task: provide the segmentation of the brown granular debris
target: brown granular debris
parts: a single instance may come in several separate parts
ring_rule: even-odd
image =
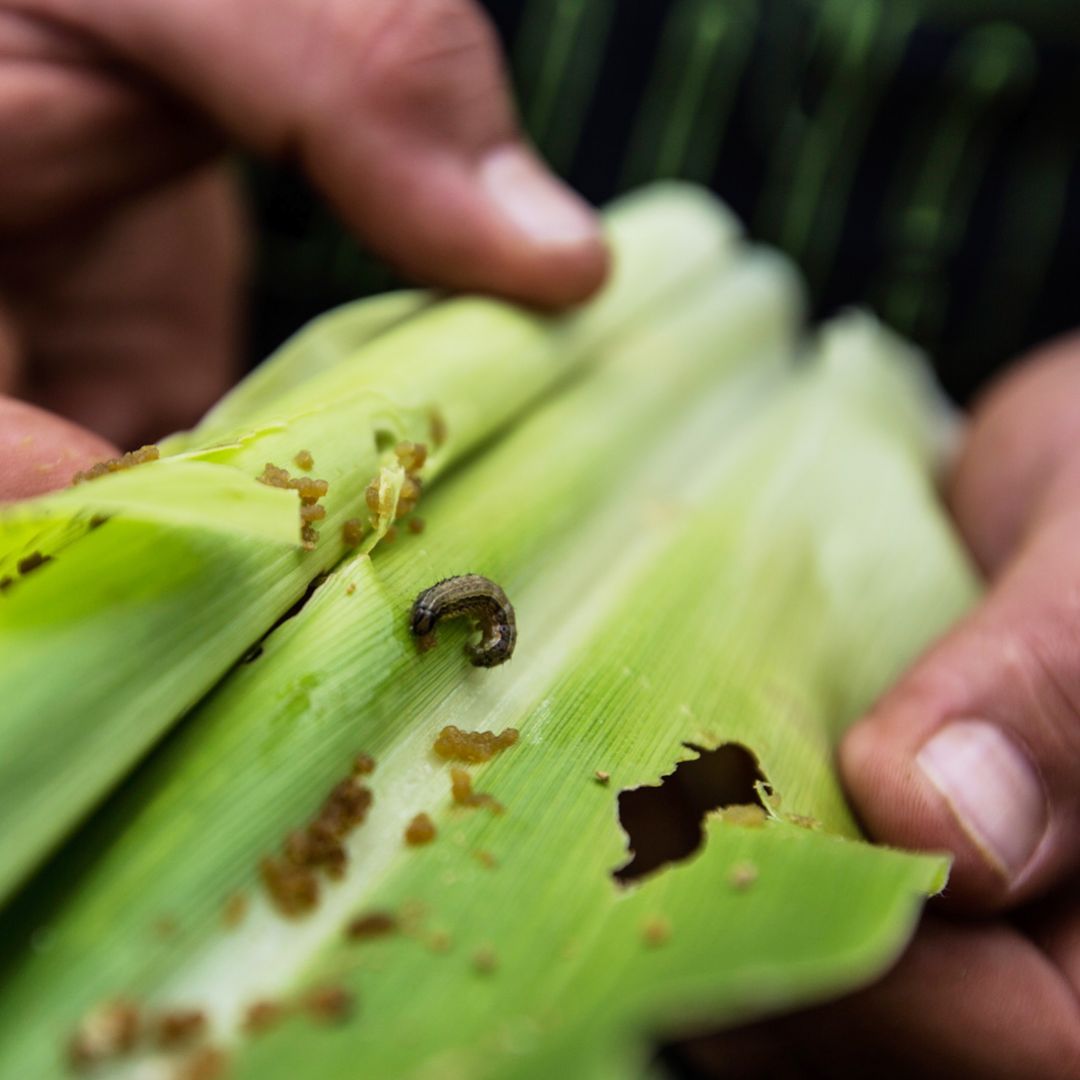
[[[422,812],[416,815],[407,825],[404,836],[406,844],[410,846],[421,846],[432,842],[436,836],[436,827],[428,814]]]
[[[26,575],[51,561],[53,556],[43,555],[40,551],[35,551],[25,557],[17,563],[17,570],[20,575]]]
[[[319,899],[319,882],[312,870],[303,866],[298,866],[286,858],[265,858],[260,865],[260,873],[271,900],[282,914],[293,917],[305,914],[314,909]]]
[[[285,489],[297,490],[300,500],[301,542],[306,549],[311,550],[317,545],[319,534],[311,523],[322,519],[326,516],[326,509],[317,503],[328,493],[329,483],[325,480],[308,477],[292,477],[288,471],[271,463],[266,463],[262,474],[257,477],[258,481],[269,486]]]
[[[452,937],[447,931],[435,931],[428,937],[427,944],[430,950],[437,953],[445,953],[449,951],[454,943]]]
[[[365,502],[368,509],[372,514],[378,515],[380,512],[380,481],[377,475],[369,484],[365,490]]]
[[[72,486],[100,477],[107,474],[125,470],[144,463],[158,460],[160,456],[159,448],[154,445],[145,445],[134,451],[128,452],[117,457],[100,462],[83,471],[77,472],[72,479]]]
[[[496,857],[488,850],[481,849],[476,851],[474,855],[478,862],[487,868],[492,869],[498,865]]]
[[[812,816],[795,813],[790,813],[785,815],[787,820],[793,824],[799,827],[811,830],[817,830],[821,828],[821,822]]]
[[[344,876],[347,863],[347,854],[343,841],[351,831],[365,820],[373,800],[371,790],[350,776],[335,785],[315,817],[308,825],[289,834],[283,847],[283,856],[264,860],[261,866],[263,880],[276,907],[287,916],[303,915],[318,903],[319,883],[314,871],[322,870],[333,880]]]
[[[610,773],[603,770],[595,770],[594,777],[597,782],[602,785],[607,785],[610,781]]]
[[[393,543],[397,538],[398,534],[398,530],[395,525],[391,525],[386,531],[383,537],[383,541],[388,544]]]
[[[321,820],[317,820],[305,828],[292,832],[285,843],[285,855],[290,862],[298,866],[324,869],[331,878],[340,879],[344,874],[347,857],[339,831],[329,824]]]
[[[411,533],[418,535],[424,531],[425,523],[422,518],[412,518],[408,523],[408,528]]]
[[[287,1012],[285,1007],[279,1003],[271,1000],[261,1000],[251,1003],[246,1009],[242,1023],[243,1030],[249,1034],[260,1034],[269,1030],[283,1020]]]
[[[304,471],[309,471],[314,467],[315,463],[313,456],[309,450],[303,449],[296,454],[294,461],[297,467]]]
[[[297,491],[302,503],[310,505],[316,502],[327,494],[330,485],[327,480],[306,477],[291,478],[288,486]]]
[[[672,928],[669,920],[661,916],[655,916],[646,922],[643,928],[643,937],[647,945],[657,947],[665,944],[671,938]]]
[[[422,483],[418,476],[407,474],[401,486],[395,513],[395,521],[400,519],[414,510],[422,494]]]
[[[727,883],[736,891],[744,891],[749,888],[757,881],[759,874],[757,867],[751,862],[740,862],[731,867],[727,875]]]
[[[344,543],[350,547],[357,547],[362,542],[365,532],[364,526],[360,519],[354,518],[346,520],[342,527],[342,534]]]
[[[350,582],[346,587],[345,591],[346,595],[353,595],[356,590],[356,582]]]
[[[755,803],[748,804],[733,804],[722,809],[721,816],[724,821],[730,824],[743,827],[756,828],[764,826],[767,820],[767,814],[763,807]]]
[[[373,796],[370,789],[349,777],[335,785],[319,813],[317,823],[326,825],[333,829],[338,836],[343,836],[365,820],[373,801]]]
[[[375,911],[353,919],[346,925],[345,934],[352,941],[362,941],[389,935],[397,931],[400,926],[397,917],[391,912]]]
[[[482,946],[475,951],[472,958],[472,963],[474,970],[481,974],[492,974],[497,969],[498,963],[497,955],[494,949],[490,946]]]
[[[249,905],[248,897],[243,892],[237,892],[228,897],[223,907],[222,920],[226,928],[234,928],[242,922],[247,913]]]
[[[67,1051],[68,1061],[74,1069],[82,1069],[117,1058],[131,1052],[140,1034],[141,1018],[138,1006],[132,1000],[118,999],[99,1006],[88,1013],[82,1020],[68,1042]]]
[[[403,441],[395,446],[395,454],[402,467],[409,473],[417,472],[425,463],[427,456],[427,448],[425,444]]]
[[[519,738],[518,730],[510,727],[498,734],[486,731],[472,732],[464,731],[453,725],[448,725],[441,730],[433,745],[433,749],[437,755],[445,759],[474,763],[485,762],[504,750],[516,744]]]
[[[304,999],[304,1007],[313,1018],[324,1022],[337,1023],[348,1019],[354,1010],[355,1000],[351,992],[340,986],[325,986],[309,992]]]
[[[197,1050],[184,1061],[174,1075],[175,1080],[217,1080],[224,1075],[228,1062],[227,1054],[219,1048],[208,1046]]]
[[[198,1009],[175,1009],[159,1014],[154,1023],[154,1036],[157,1046],[164,1050],[174,1050],[199,1038],[206,1031],[207,1021],[205,1013]]]
[[[490,795],[474,792],[472,785],[472,778],[466,770],[459,768],[451,768],[451,786],[453,801],[460,806],[473,807],[488,806],[493,813],[500,814],[504,812],[504,806]]]
[[[258,481],[266,485],[286,489],[290,487],[290,483],[291,477],[288,471],[270,463],[266,463],[262,474],[257,477]]]
[[[432,408],[429,413],[429,428],[431,440],[433,444],[436,448],[441,447],[445,442],[448,436],[448,431],[445,419],[441,411],[436,408]]]
[[[374,772],[376,765],[375,759],[369,754],[365,753],[361,753],[353,760],[352,772],[353,776],[367,776]]]

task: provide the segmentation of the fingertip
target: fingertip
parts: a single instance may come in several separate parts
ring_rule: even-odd
[[[0,397],[0,501],[23,499],[66,487],[77,472],[96,462],[115,456],[119,452],[112,444],[99,436],[71,422],[30,405],[13,399]]]
[[[583,199],[549,173],[528,148],[504,143],[489,153],[473,159],[435,147],[397,142],[391,147],[374,147],[364,185],[349,189],[338,203],[345,217],[389,261],[416,280],[461,291],[486,293],[542,309],[557,309],[586,300],[603,284],[609,268],[610,256],[597,214]]]
[[[511,231],[511,243],[516,242],[514,291],[519,299],[545,306],[563,306],[588,299],[600,286],[609,272],[610,256],[596,211],[578,194],[556,177],[528,147],[518,143],[505,143],[488,152],[481,160],[477,170],[477,179],[500,229]]]

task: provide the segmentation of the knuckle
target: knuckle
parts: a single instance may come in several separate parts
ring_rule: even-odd
[[[415,125],[467,133],[470,114],[478,105],[501,101],[504,95],[502,66],[496,35],[486,15],[470,0],[388,0],[361,8],[354,0],[333,3],[322,25],[320,52],[331,52],[341,60],[334,65],[345,85],[337,84],[334,95],[369,113]]]

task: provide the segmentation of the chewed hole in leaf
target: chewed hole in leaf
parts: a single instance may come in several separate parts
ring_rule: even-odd
[[[743,746],[730,742],[710,751],[687,742],[698,757],[680,763],[656,785],[624,790],[618,796],[619,819],[628,839],[628,861],[612,872],[620,885],[629,885],[667,865],[685,860],[699,850],[703,840],[703,820],[709,812],[735,805],[762,805],[758,784],[769,787],[753,754]]]

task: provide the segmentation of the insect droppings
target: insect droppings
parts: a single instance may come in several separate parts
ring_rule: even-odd
[[[343,542],[349,547],[357,547],[362,542],[364,535],[364,527],[361,521],[355,517],[344,522],[342,529]]]
[[[502,588],[482,575],[468,574],[442,580],[419,594],[413,605],[410,616],[410,629],[423,652],[435,645],[437,624],[443,619],[467,616],[474,619],[482,635],[480,643],[467,645],[466,651],[475,667],[495,667],[511,658],[516,642],[516,622],[513,608]]]
[[[643,938],[646,944],[651,947],[657,947],[666,944],[671,937],[672,929],[670,921],[662,916],[654,916],[645,923],[642,929]]]
[[[160,460],[160,453],[158,447],[154,445],[145,445],[138,449],[98,463],[86,470],[75,473],[71,482],[72,486],[101,477],[107,474],[126,470],[143,463]]]
[[[157,1044],[161,1049],[171,1050],[193,1042],[201,1036],[206,1029],[207,1021],[205,1013],[198,1009],[176,1009],[161,1014],[155,1021],[155,1036]]]
[[[407,825],[404,836],[406,844],[410,846],[421,846],[432,842],[436,836],[436,828],[428,813],[418,813]]]
[[[286,1014],[285,1007],[274,1001],[265,999],[253,1002],[246,1008],[241,1025],[241,1030],[248,1034],[260,1034],[268,1030],[280,1022]]]
[[[362,941],[385,936],[396,932],[399,927],[399,919],[391,913],[383,911],[376,911],[352,919],[345,928],[346,937],[354,941]]]
[[[508,728],[497,734],[489,731],[465,731],[454,725],[447,725],[438,734],[431,749],[442,759],[472,763],[486,762],[505,750],[515,745],[519,739],[519,731],[514,728]]]
[[[355,998],[350,991],[340,986],[326,986],[311,991],[304,1000],[304,1006],[311,1017],[319,1022],[336,1023],[347,1020],[355,1009]]]
[[[506,808],[489,794],[478,793],[473,790],[471,776],[466,770],[458,768],[451,768],[451,781],[452,797],[455,804],[464,807],[476,807],[487,806],[494,814],[502,814]]]
[[[731,867],[727,875],[727,882],[732,889],[740,892],[748,889],[757,881],[759,874],[757,867],[751,862],[740,862]]]
[[[68,1043],[68,1060],[73,1069],[80,1070],[111,1061],[132,1051],[140,1034],[142,1019],[138,1006],[128,999],[118,999],[100,1005],[84,1016]]]

